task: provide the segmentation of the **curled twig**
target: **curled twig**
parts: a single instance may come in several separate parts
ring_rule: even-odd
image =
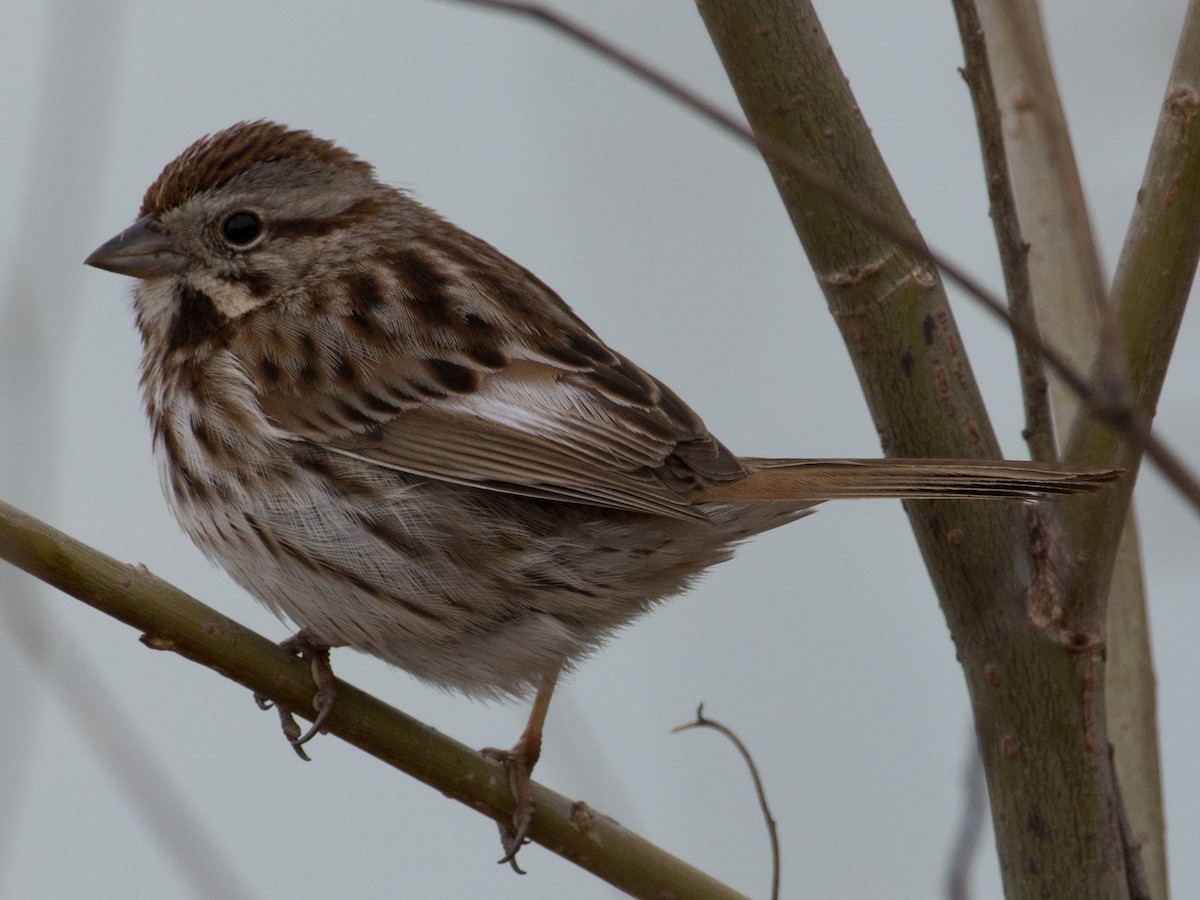
[[[704,703],[698,705],[695,721],[682,724],[673,728],[671,733],[678,733],[696,728],[706,727],[717,731],[729,739],[743,757],[752,779],[761,811],[767,828],[771,849],[773,874],[771,897],[775,900],[779,897],[781,870],[781,856],[776,822],[771,813],[765,791],[759,771],[750,751],[734,731],[724,724],[705,717],[703,713]]]

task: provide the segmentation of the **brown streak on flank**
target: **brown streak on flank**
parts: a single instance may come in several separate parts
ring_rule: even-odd
[[[190,497],[195,500],[200,501],[207,499],[209,492],[208,485],[198,479],[185,464],[182,450],[172,428],[165,426],[157,431],[156,436],[171,463],[172,483],[177,495]]]
[[[294,455],[294,460],[298,466],[326,482],[325,488],[344,497],[369,498],[376,498],[378,493],[378,484],[359,469],[358,473],[344,465],[338,465],[326,452],[311,444],[297,445],[297,451]],[[331,424],[342,426],[337,420],[327,416]]]
[[[423,607],[406,600],[365,579],[353,570],[327,559],[314,557],[290,541],[280,540],[278,542],[282,550],[310,570],[319,573],[333,576],[336,580],[350,584],[369,596],[396,603],[414,616],[433,623],[443,623],[445,618]]]
[[[577,369],[587,369],[590,365],[590,361],[585,355],[573,349],[567,344],[552,344],[542,341],[537,348],[540,352],[554,360]]]
[[[600,595],[596,592],[544,574],[538,574],[526,571],[522,573],[522,583],[533,587],[571,594],[591,599],[597,599]]]
[[[426,556],[424,549],[403,535],[400,530],[388,527],[377,519],[365,514],[358,516],[359,524],[377,539],[395,551],[400,556],[407,560],[413,560]]]
[[[184,456],[173,429],[167,423],[158,433],[163,449],[174,468],[185,469]],[[167,421],[164,416],[164,424]]]
[[[192,433],[198,444],[210,457],[214,456],[218,449],[216,439],[206,423],[200,419],[193,419],[190,424]]]
[[[373,316],[360,310],[355,309],[344,316],[343,321],[350,326],[361,336],[371,338],[378,336],[380,330]]]
[[[297,371],[300,381],[309,386],[314,386],[320,381],[319,362],[319,352],[314,338],[307,330],[300,334],[299,340],[301,355],[301,362]]]
[[[173,479],[177,479],[177,491],[178,489],[178,481],[181,480],[188,496],[195,502],[207,502],[211,492],[208,484],[193,475],[191,471],[181,465],[173,474]]]
[[[495,370],[502,368],[508,364],[508,357],[500,348],[504,340],[501,330],[475,313],[467,311],[462,313],[460,320],[455,323],[455,332],[462,346],[463,352],[474,361],[487,368]]]
[[[381,385],[386,391],[389,397],[393,399],[398,406],[403,407],[422,402],[422,397],[415,393],[397,384],[389,382]],[[406,387],[415,387],[411,385],[406,382]]]
[[[285,554],[279,544],[268,529],[264,528],[254,515],[246,513],[244,519],[262,544],[276,560],[282,560]]]
[[[338,475],[324,453],[313,452],[296,454],[296,462],[302,468],[332,484],[338,483]]]

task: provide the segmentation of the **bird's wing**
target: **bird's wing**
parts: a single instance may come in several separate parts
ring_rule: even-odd
[[[235,353],[258,389],[262,408],[277,425],[299,438],[365,461],[419,475],[506,492],[684,518],[704,518],[693,504],[694,489],[703,481],[741,478],[746,472],[738,459],[709,433],[700,418],[667,387],[603,344],[554,294],[527,272],[519,283],[508,284],[506,272],[475,271],[463,282],[430,271],[428,260],[392,261],[391,277],[368,272],[341,279],[344,289],[332,292],[315,309],[309,302],[304,316],[290,315],[285,306],[267,309],[237,330]]]

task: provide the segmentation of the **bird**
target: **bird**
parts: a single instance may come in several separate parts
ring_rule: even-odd
[[[137,279],[133,310],[142,345],[140,382],[164,494],[177,520],[196,545],[256,599],[300,628],[284,645],[313,663],[316,719],[307,735],[289,734],[297,749],[325,724],[337,695],[328,650],[345,645],[370,654],[435,685],[479,697],[534,697],[528,723],[512,750],[492,753],[506,765],[516,804],[512,823],[501,823],[506,862],[514,863],[535,814],[530,784],[550,700],[559,677],[636,617],[687,587],[749,537],[805,517],[822,501],[845,498],[1032,498],[1098,489],[1118,477],[1117,470],[1038,462],[967,459],[780,459],[740,456],[729,450],[675,392],[604,342],[554,291],[525,268],[378,177],[370,163],[308,131],[250,120],[200,138],[165,167],[146,192],[136,221],[87,256],[86,264]]]

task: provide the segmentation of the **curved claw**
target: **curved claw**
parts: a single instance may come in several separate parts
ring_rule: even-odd
[[[325,724],[333,710],[336,697],[336,690],[327,652],[324,658],[323,670],[331,680],[314,694],[312,704],[317,713],[310,727],[304,734],[289,738],[290,743],[303,755],[301,747],[319,733],[324,731]],[[318,668],[317,657],[313,659],[314,678],[324,677],[316,674]]]
[[[507,863],[516,874],[524,875],[528,873],[518,865],[516,858],[521,848],[532,841],[526,836],[528,825],[521,829],[514,829],[510,822],[499,823],[502,844],[508,851],[497,863],[502,865]]]
[[[311,760],[302,746],[323,730],[333,709],[337,694],[336,681],[330,662],[328,645],[316,639],[305,629],[301,629],[298,633],[280,644],[282,648],[299,655],[309,661],[313,679],[317,687],[312,703],[316,714],[312,726],[304,733],[290,710],[259,693],[254,693],[254,700],[261,710],[276,708],[284,735],[299,757],[306,762]]]
[[[530,842],[527,836],[535,808],[532,799],[528,766],[517,761],[517,747],[512,752],[494,748],[484,748],[480,753],[504,766],[509,775],[510,786],[516,805],[512,820],[497,820],[501,842],[506,854],[497,863],[510,865],[515,873],[522,875],[527,874],[516,862],[517,855],[523,846]],[[524,775],[517,774],[518,769],[524,769]]]
[[[535,805],[532,797],[531,772],[540,752],[540,739],[535,747],[523,738],[510,752],[489,747],[481,751],[484,755],[501,763],[507,771],[515,806],[511,821],[499,821],[498,825],[505,854],[497,864],[509,864],[516,874],[526,874],[516,862],[516,857],[524,845],[530,842],[528,835],[535,810]]]
[[[508,864],[517,875],[524,875],[528,873],[517,864],[516,857],[522,847],[531,841],[527,838],[521,836],[519,832],[515,832],[511,824],[507,822],[500,822],[499,826],[502,844],[506,848],[510,848],[504,857],[498,860],[498,864]]]
[[[515,805],[511,823],[499,822],[501,840],[506,854],[497,862],[501,864],[508,863],[517,874],[526,874],[515,861],[517,855],[529,839],[528,835],[535,810],[532,792],[531,774],[540,756],[543,729],[549,705],[558,676],[558,669],[542,676],[525,730],[510,752],[488,747],[481,752],[487,757],[502,763],[506,768]]]

